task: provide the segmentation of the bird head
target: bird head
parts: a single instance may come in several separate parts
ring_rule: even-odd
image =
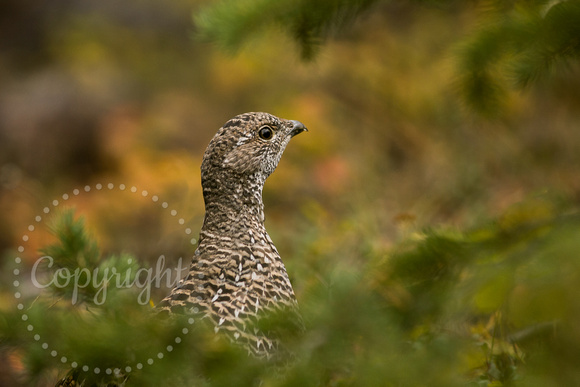
[[[292,137],[308,129],[299,121],[282,119],[267,113],[259,112],[252,112],[239,115],[231,119],[222,126],[210,142],[203,158],[201,170],[202,174],[202,185],[206,188],[213,186],[217,183],[224,187],[241,182],[251,177],[255,181],[263,183],[268,176],[275,170],[287,145]]]

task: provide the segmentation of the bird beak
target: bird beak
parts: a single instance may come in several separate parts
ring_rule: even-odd
[[[300,122],[295,120],[291,120],[289,121],[293,123],[293,127],[290,133],[290,136],[293,137],[296,135],[309,130]]]

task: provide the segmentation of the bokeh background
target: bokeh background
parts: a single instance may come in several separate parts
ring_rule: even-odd
[[[199,26],[191,19],[212,2],[189,0],[68,1],[4,0],[0,6],[0,256],[5,268],[0,275],[0,309],[8,314],[14,309],[11,264],[23,244],[22,257],[29,268],[38,257],[38,249],[54,240],[47,231],[50,217],[69,206],[82,216],[104,254],[128,252],[145,265],[164,253],[170,265],[180,257],[189,260],[203,217],[199,167],[204,149],[216,130],[230,117],[248,111],[263,111],[303,122],[310,131],[293,139],[275,173],[265,187],[266,225],[288,267],[299,300],[308,299],[316,286],[333,287],[328,281],[336,273],[374,264],[380,266],[401,246],[422,241],[426,228],[459,233],[501,218],[519,203],[533,203],[517,209],[516,223],[557,215],[562,202],[568,210],[580,202],[580,77],[575,64],[523,90],[511,91],[500,116],[489,119],[468,107],[458,91],[458,56],[466,38],[481,25],[481,2],[450,2],[450,6],[434,6],[410,1],[386,2],[375,6],[323,43],[313,59],[303,60],[296,42],[280,28],[269,28],[245,41],[236,53],[222,49],[218,43],[199,40]],[[420,385],[447,385],[464,371],[468,378],[484,375],[489,383],[502,379],[489,371],[490,357],[470,357],[446,379],[426,381]],[[6,383],[23,383],[21,354],[3,352]],[[381,377],[367,379],[327,378],[361,385],[381,385]],[[395,292],[386,297],[413,310],[413,300]],[[500,304],[487,304],[479,314],[494,315]],[[489,335],[489,326],[471,321],[481,336]],[[578,288],[564,286],[551,302]],[[157,303],[167,289],[157,289],[152,298]],[[380,284],[388,269],[373,277]],[[425,338],[419,326],[411,336]],[[151,200],[153,194],[162,199],[157,204]],[[170,204],[166,210],[159,205],[162,200]],[[338,305],[349,314],[347,302]]]

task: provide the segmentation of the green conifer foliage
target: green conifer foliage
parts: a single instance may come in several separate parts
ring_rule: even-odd
[[[516,89],[524,89],[548,77],[554,71],[562,71],[568,65],[576,65],[580,56],[580,2],[576,0],[558,1],[543,0],[527,1],[476,1],[472,2],[440,1],[416,1],[417,5],[448,9],[458,9],[474,6],[478,9],[478,27],[468,36],[459,37],[459,48],[457,52],[457,88],[466,105],[485,116],[492,117],[501,115],[510,91]],[[310,60],[314,58],[320,47],[329,38],[344,30],[354,21],[371,12],[388,12],[388,7],[379,8],[380,3],[392,3],[387,1],[367,0],[348,1],[343,0],[300,1],[245,0],[241,2],[221,1],[209,6],[195,17],[201,38],[216,42],[231,52],[238,49],[253,36],[267,33],[267,27],[279,28],[293,38],[300,48],[302,58]]]

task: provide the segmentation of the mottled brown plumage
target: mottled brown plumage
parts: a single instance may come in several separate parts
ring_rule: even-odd
[[[252,354],[259,357],[268,357],[275,352],[278,345],[274,332],[264,332],[257,328],[257,320],[265,313],[279,311],[289,311],[291,317],[299,321],[297,302],[284,265],[277,250],[265,229],[262,196],[262,190],[266,179],[275,169],[288,143],[293,136],[307,130],[302,123],[278,118],[267,113],[247,113],[231,118],[213,137],[204,155],[201,168],[202,185],[206,211],[198,245],[188,275],[159,305],[160,309],[172,313],[181,313],[197,315],[212,320],[216,332],[223,333],[233,341],[242,345]]]

